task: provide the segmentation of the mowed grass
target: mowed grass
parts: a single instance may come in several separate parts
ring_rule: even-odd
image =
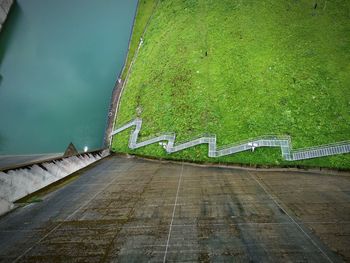
[[[236,0],[173,0],[160,2],[147,30],[143,45],[137,58],[122,97],[116,127],[139,116],[143,119],[142,138],[169,131],[176,132],[178,141],[189,139],[203,133],[216,133],[219,146],[267,134],[291,135],[294,149],[336,142],[350,139],[350,1],[344,0],[333,1],[297,0],[242,1]],[[312,166],[350,169],[350,154],[293,162],[283,161],[279,149],[257,149],[254,153],[248,152],[217,158],[207,158],[207,146],[203,145],[177,153],[168,155],[159,145],[152,145],[132,151],[127,146],[130,130],[114,136],[112,150],[157,157],[205,162],[241,163],[251,165]]]
[[[129,51],[127,57],[127,58],[123,72],[121,77],[124,81],[125,80],[127,73],[138,46],[146,25],[152,14],[156,6],[156,4],[158,0],[139,0],[138,7],[135,20],[132,34],[129,47]]]

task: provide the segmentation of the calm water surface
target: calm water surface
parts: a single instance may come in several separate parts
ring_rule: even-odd
[[[101,147],[103,139],[111,93],[125,58],[133,20],[138,0],[17,0],[0,35],[0,155],[9,154],[22,154],[62,152],[71,141],[81,150],[86,146],[92,149]]]

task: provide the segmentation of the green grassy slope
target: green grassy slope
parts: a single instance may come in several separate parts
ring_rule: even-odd
[[[175,131],[179,140],[186,139],[205,132],[216,133],[220,145],[268,134],[288,134],[292,136],[294,149],[350,139],[350,1],[280,0],[259,1],[221,0],[172,0],[161,1],[145,35],[145,39],[123,94],[117,121],[117,126],[138,116],[144,120],[142,136],[146,137],[162,131]],[[169,155],[158,145],[153,145],[134,151],[128,150],[127,143],[130,132],[126,131],[114,137],[112,150],[167,158],[249,164],[297,165],[350,168],[350,154],[297,162],[283,162],[278,149],[258,149],[255,153],[247,152],[220,158],[208,158],[206,145]]]
[[[145,27],[153,12],[155,7],[158,0],[139,0],[139,2],[133,29],[129,50],[127,57],[127,58],[124,69],[121,76],[123,80],[126,78],[126,75],[132,60],[139,44],[140,39],[144,31]]]

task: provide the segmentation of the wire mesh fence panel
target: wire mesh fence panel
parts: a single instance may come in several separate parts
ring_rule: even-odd
[[[176,138],[176,134],[170,132],[160,133],[156,135],[148,137],[148,139],[142,138],[144,141],[137,142],[142,125],[142,119],[136,119],[126,123],[115,130],[110,134],[113,136],[135,125],[135,129],[131,133],[129,141],[129,147],[135,149],[159,142],[168,142],[162,145],[167,152],[170,153],[176,152],[202,144],[208,144],[208,157],[219,157],[249,150],[254,151],[255,148],[264,147],[280,147],[282,156],[286,160],[291,161],[308,159],[340,154],[350,153],[350,141],[344,141],[331,144],[323,145],[295,150],[292,149],[292,144],[290,136],[270,135],[262,136],[218,147],[216,143],[216,136],[213,134],[203,134],[190,139],[184,140],[180,142],[175,142]]]

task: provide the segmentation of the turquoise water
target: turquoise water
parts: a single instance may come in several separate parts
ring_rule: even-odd
[[[17,0],[0,35],[0,154],[25,154],[55,152],[62,152],[71,141],[80,151],[86,146],[91,150],[102,146],[111,93],[124,61],[126,54],[134,16],[138,0]]]

